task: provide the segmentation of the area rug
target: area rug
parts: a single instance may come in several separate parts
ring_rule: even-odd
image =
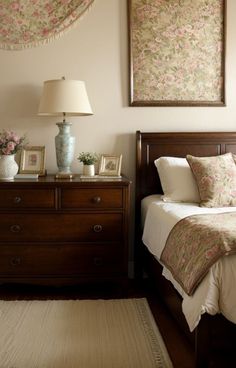
[[[88,300],[60,300],[30,301],[0,301],[0,368],[152,368],[171,368],[172,364],[161,336],[145,298],[138,299]]]

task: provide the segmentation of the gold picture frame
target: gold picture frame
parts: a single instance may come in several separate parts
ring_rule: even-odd
[[[99,175],[104,176],[120,176],[121,172],[122,155],[117,156],[105,154],[104,153],[101,157],[99,167]]]
[[[40,176],[44,176],[46,172],[45,169],[45,146],[24,146],[21,152],[20,166],[19,173],[22,174],[37,174]]]
[[[129,99],[129,106],[225,106],[225,67],[226,21],[226,8],[227,0],[189,0],[183,1],[175,0],[171,1],[135,0],[128,0],[129,54],[129,74],[130,78]]]

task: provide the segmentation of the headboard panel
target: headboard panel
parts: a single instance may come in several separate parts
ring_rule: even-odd
[[[161,185],[156,168],[154,164],[154,160],[162,156],[166,156],[185,157],[188,153],[197,156],[212,156],[231,152],[236,154],[236,132],[203,132],[197,133],[193,132],[185,133],[167,133],[145,132],[136,131],[136,153],[137,157],[136,164],[136,198],[138,202],[145,196],[156,193],[162,193]]]

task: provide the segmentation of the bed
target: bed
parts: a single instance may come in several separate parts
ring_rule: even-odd
[[[154,282],[157,289],[158,297],[160,297],[166,305],[170,314],[174,317],[192,345],[195,352],[195,362],[196,367],[209,367],[212,359],[216,357],[218,351],[224,351],[228,358],[234,348],[236,334],[235,325],[221,314],[217,314],[213,316],[206,313],[202,315],[200,320],[191,333],[189,327],[182,309],[183,299],[179,292],[167,278],[162,276],[163,268],[154,255],[144,244],[142,240],[143,236],[143,231],[141,211],[141,204],[146,197],[163,193],[157,170],[154,164],[155,160],[163,156],[170,156],[182,158],[189,154],[195,156],[201,157],[222,155],[231,152],[236,155],[236,133],[231,132],[203,133],[167,133],[145,132],[136,131],[136,138],[136,222],[136,273],[137,277],[142,277],[143,269]],[[230,356],[230,363],[235,364],[234,356]]]

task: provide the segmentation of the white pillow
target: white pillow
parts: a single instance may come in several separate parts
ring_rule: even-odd
[[[194,176],[188,163],[185,158],[169,157],[160,157],[154,161],[155,165],[157,168],[161,183],[164,195],[162,197],[163,201],[168,202],[200,202],[200,198],[197,185]]]

